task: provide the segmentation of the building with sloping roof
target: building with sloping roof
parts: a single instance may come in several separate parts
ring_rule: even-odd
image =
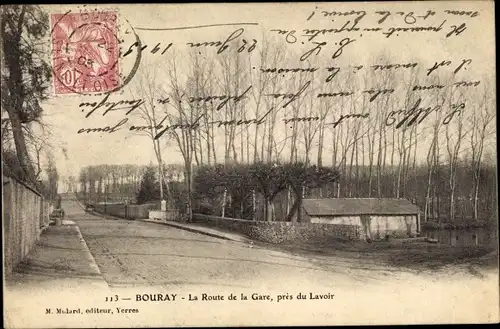
[[[409,201],[405,199],[385,198],[333,198],[329,199],[303,199],[304,220],[312,223],[331,224],[354,225],[359,227],[361,233],[361,237],[367,240],[375,240],[384,239],[388,237],[411,237],[419,235],[420,231],[420,209]]]

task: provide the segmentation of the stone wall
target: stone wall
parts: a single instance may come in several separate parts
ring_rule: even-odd
[[[114,216],[127,219],[145,219],[149,218],[149,211],[160,208],[155,204],[132,205],[120,204],[95,204],[94,208],[96,212],[104,214],[108,214]]]
[[[276,221],[275,222],[243,220],[239,219],[218,217],[199,214],[193,214],[193,222],[199,225],[203,225],[209,227],[216,227],[225,230],[240,233],[254,240],[279,244],[279,243],[303,241],[319,241],[327,242],[331,240],[345,239],[350,240],[356,240],[360,239],[359,227],[351,225],[333,224],[303,223]]]
[[[115,204],[98,204],[94,205],[94,208],[97,213],[105,214],[126,219],[139,219],[150,220],[150,211],[158,210],[159,212],[160,207],[158,203],[149,203],[147,204],[137,205]],[[175,210],[169,210],[165,212],[165,220],[173,220],[171,221],[179,220],[180,216],[179,212]]]
[[[8,274],[16,267],[33,248],[41,233],[43,227],[46,227],[49,223],[49,217],[50,207],[49,202],[45,201],[39,192],[19,180],[11,177],[3,176],[3,191],[2,195],[3,211],[3,232],[4,254],[4,265],[5,273]]]

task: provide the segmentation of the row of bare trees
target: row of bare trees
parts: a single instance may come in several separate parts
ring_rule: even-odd
[[[349,66],[335,67],[335,63],[313,55],[305,62],[299,62],[296,54],[282,43],[264,34],[254,52],[239,53],[234,49],[217,54],[212,50],[199,48],[189,54],[172,51],[150,63],[144,62],[128,91],[145,102],[135,114],[145,129],[135,129],[150,138],[156,157],[162,198],[169,198],[169,179],[165,172],[166,150],[176,149],[183,158],[183,177],[190,196],[192,192],[194,168],[205,165],[240,163],[281,162],[327,165],[337,168],[341,176],[337,184],[319,190],[319,197],[402,197],[415,200],[425,212],[425,218],[441,219],[445,213],[449,219],[457,218],[457,204],[466,198],[472,204],[471,217],[475,219],[490,216],[479,211],[496,180],[487,179],[496,166],[494,159],[486,160],[495,148],[495,126],[496,112],[494,83],[492,77],[455,74],[448,70],[437,70],[429,75],[422,67],[430,63],[380,69],[383,65],[398,63],[387,55],[372,58],[372,64],[378,64],[379,68]],[[48,16],[38,6],[20,5],[2,7],[2,155],[12,155],[20,173],[28,180],[37,183],[43,171],[42,158],[51,152],[46,143],[41,104],[47,97],[50,68],[43,59],[46,51],[41,41],[48,32]],[[119,174],[110,166],[93,166],[83,169],[78,180],[86,190],[101,191],[98,187],[131,184],[135,190],[139,175],[134,168]]]
[[[427,76],[421,65],[376,70],[367,65],[362,69],[354,67],[329,68],[321,62],[312,60],[298,64],[293,54],[277,41],[264,37],[259,49],[249,55],[228,51],[217,55],[208,51],[196,51],[185,57],[174,51],[162,62],[144,66],[132,94],[146,101],[137,113],[146,128],[142,131],[151,139],[160,169],[163,164],[161,150],[167,147],[177,149],[182,155],[187,188],[191,196],[194,166],[237,163],[282,162],[328,165],[338,169],[341,174],[340,182],[326,191],[319,189],[319,197],[391,197],[411,199],[420,205],[425,214],[425,219],[455,218],[458,199],[466,199],[473,203],[470,216],[476,219],[482,216],[478,212],[485,170],[496,164],[485,163],[485,151],[494,149],[496,113],[493,82],[489,76],[472,77],[480,83],[464,84],[469,77],[443,71]],[[384,65],[395,63],[387,56],[378,56],[371,64]],[[467,180],[467,184],[458,181],[459,177]]]
[[[134,165],[130,164],[120,165],[110,165],[106,164],[102,165],[87,166],[81,169],[78,178],[69,177],[67,182],[74,182],[79,184],[75,191],[81,192],[80,196],[87,202],[101,202],[122,201],[126,200],[133,201],[139,189],[141,180],[149,165]],[[168,181],[183,181],[183,169],[178,165],[171,164],[163,166],[162,175]]]

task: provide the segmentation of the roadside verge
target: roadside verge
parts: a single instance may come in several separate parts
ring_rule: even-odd
[[[186,224],[170,221],[166,221],[161,223],[162,224],[192,232],[214,237],[227,240],[248,244],[253,244],[253,241],[241,235],[235,233],[225,232],[201,226],[194,224]]]

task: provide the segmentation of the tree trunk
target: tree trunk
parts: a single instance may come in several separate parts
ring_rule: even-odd
[[[435,141],[433,140],[429,148],[428,155],[427,154],[428,176],[426,194],[425,202],[424,215],[424,222],[427,222],[429,218],[430,213],[429,209],[430,205],[431,190],[433,177],[432,174],[434,171],[434,163],[435,161],[433,151]]]
[[[324,135],[324,119],[322,123],[322,128],[320,128],[319,134],[318,149],[317,164],[320,168],[323,165],[322,161],[323,153]]]
[[[480,184],[476,183],[474,188],[475,188],[474,192],[473,203],[473,219],[476,220],[478,219],[478,199],[479,189],[479,185]],[[476,179],[477,183],[479,181],[478,176]],[[479,172],[479,169],[478,170]]]
[[[13,136],[16,149],[16,154],[20,165],[27,178],[33,185],[38,186],[38,182],[35,179],[35,172],[31,165],[24,134],[22,130],[22,124],[20,116],[23,106],[24,94],[23,75],[20,62],[21,46],[21,37],[23,24],[26,11],[26,6],[23,4],[17,25],[18,29],[17,34],[12,36],[9,40],[3,37],[2,44],[6,68],[7,67],[9,74],[7,78],[6,83],[11,94],[7,96],[9,101],[5,109],[9,116]],[[5,23],[6,22],[2,22],[2,31]]]
[[[353,182],[353,176],[352,172],[353,170],[354,158],[355,148],[357,147],[357,143],[355,142],[352,149],[350,157],[349,172],[348,177],[349,181],[348,185],[349,187],[348,194],[349,192],[349,197],[352,197],[353,187],[352,189]]]
[[[193,217],[192,208],[192,170],[191,165],[192,167],[191,161],[190,161],[187,167],[188,167],[186,171],[186,176],[188,191],[187,209],[188,221],[191,222]]]
[[[222,209],[222,213],[221,217],[225,217],[225,212],[226,202],[227,194],[227,190],[225,187],[223,195]]]
[[[395,128],[393,128],[392,131],[392,137],[391,156],[391,165],[392,177],[396,178],[396,172],[394,166],[394,162],[395,146],[396,142],[395,137]],[[393,182],[393,191],[392,196],[394,196],[396,191],[396,179],[394,179]]]
[[[35,173],[30,163],[29,155],[27,150],[25,137],[22,130],[22,125],[17,112],[12,109],[8,109],[9,116],[11,123],[17,157],[20,165],[26,175],[26,177],[30,182],[36,186],[38,185],[38,182],[34,181],[35,177]]]
[[[298,222],[300,222],[302,217],[301,215],[302,202],[305,191],[304,187],[292,187],[295,195],[295,199],[290,211],[287,216],[287,221]]]
[[[256,220],[256,197],[255,190],[252,190],[252,205],[253,213],[252,211],[253,220]]]
[[[265,220],[267,221],[271,221],[270,213],[270,202],[268,198],[266,197],[264,197],[264,210]]]
[[[299,203],[298,196],[294,201],[294,203],[293,203],[289,213],[288,212],[287,219],[285,220],[293,222],[297,222],[297,218],[296,213],[298,206],[298,201]]]
[[[98,195],[97,197],[99,202],[102,201],[102,183],[103,181],[101,176],[98,181],[98,191],[97,195]]]
[[[291,192],[290,187],[288,187],[287,192],[287,206],[286,211],[287,215],[289,214],[290,210],[291,194]]]

